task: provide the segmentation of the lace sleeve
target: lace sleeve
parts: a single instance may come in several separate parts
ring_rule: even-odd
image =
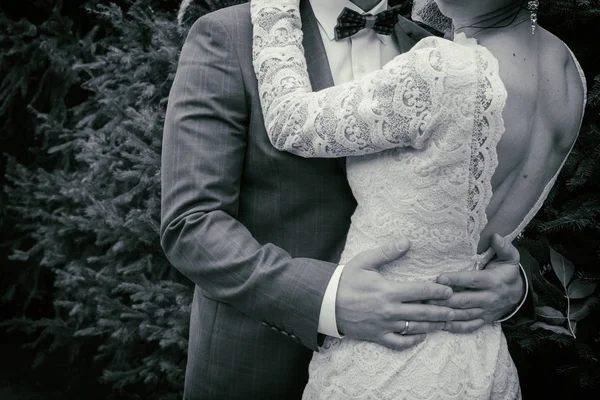
[[[472,52],[448,49],[454,43],[438,38],[427,38],[418,43],[413,50],[397,57],[381,69],[367,74],[363,78],[317,92],[312,92],[304,55],[298,0],[251,0],[251,13],[253,25],[253,60],[267,132],[274,147],[305,157],[340,157],[373,153],[392,148],[408,146],[422,148],[443,116],[443,101],[455,85],[447,85],[457,76],[477,82],[477,71],[475,58]]]

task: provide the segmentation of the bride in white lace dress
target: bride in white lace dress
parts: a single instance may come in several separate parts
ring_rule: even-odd
[[[315,93],[311,89],[303,52],[298,0],[252,0],[251,10],[254,27],[254,62],[267,130],[274,147],[305,157],[347,157],[347,176],[358,205],[354,213],[341,263],[364,251],[404,235],[411,240],[411,251],[403,258],[385,266],[382,271],[389,279],[404,281],[434,281],[441,272],[477,269],[493,256],[488,244],[494,231],[512,241],[539,210],[572,147],[580,127],[585,101],[585,81],[575,57],[562,42],[539,26],[532,36],[528,12],[522,9],[522,0],[435,0],[444,14],[452,18],[456,29],[453,41],[434,37],[421,40],[413,49],[363,78]],[[495,322],[467,335],[436,331],[414,347],[398,352],[374,343],[347,339],[327,338],[321,350],[313,355],[304,399],[520,399],[518,377],[499,324]],[[501,16],[510,13],[515,17],[508,24],[498,25]]]

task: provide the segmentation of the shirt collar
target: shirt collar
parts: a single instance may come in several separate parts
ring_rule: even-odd
[[[375,15],[380,12],[388,9],[388,0],[382,0],[374,7],[372,9],[365,12],[349,0],[310,0],[310,3],[316,18],[319,24],[330,40],[335,40],[335,27],[337,24],[337,19],[339,15],[345,7],[362,14],[367,13]],[[390,37],[378,34],[378,36],[383,43]]]

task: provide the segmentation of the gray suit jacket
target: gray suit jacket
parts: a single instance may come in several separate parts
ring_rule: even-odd
[[[161,243],[171,263],[196,284],[192,308],[184,399],[299,399],[307,379],[307,366],[313,351],[318,349],[317,325],[324,291],[341,253],[355,204],[344,173],[344,160],[302,158],[278,151],[271,145],[265,131],[252,64],[252,29],[248,3],[223,9],[200,18],[191,29],[182,50],[168,105],[163,138]],[[313,88],[317,90],[333,85],[333,81],[315,17],[307,0],[301,3],[305,51]],[[399,31],[398,41],[407,50],[414,42]]]

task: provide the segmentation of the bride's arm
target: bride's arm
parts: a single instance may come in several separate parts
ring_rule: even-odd
[[[312,92],[302,45],[302,32],[297,0],[252,0],[251,13],[254,26],[253,59],[267,132],[275,148],[306,157],[339,157],[372,153],[396,147],[410,146],[419,149],[426,143],[441,116],[445,82],[450,75],[458,73],[463,76],[469,73],[468,69],[476,63],[470,53],[446,60],[444,46],[435,46],[435,39],[426,39],[430,45],[419,44],[411,51],[397,57],[383,68],[366,75],[363,78],[317,92]]]

